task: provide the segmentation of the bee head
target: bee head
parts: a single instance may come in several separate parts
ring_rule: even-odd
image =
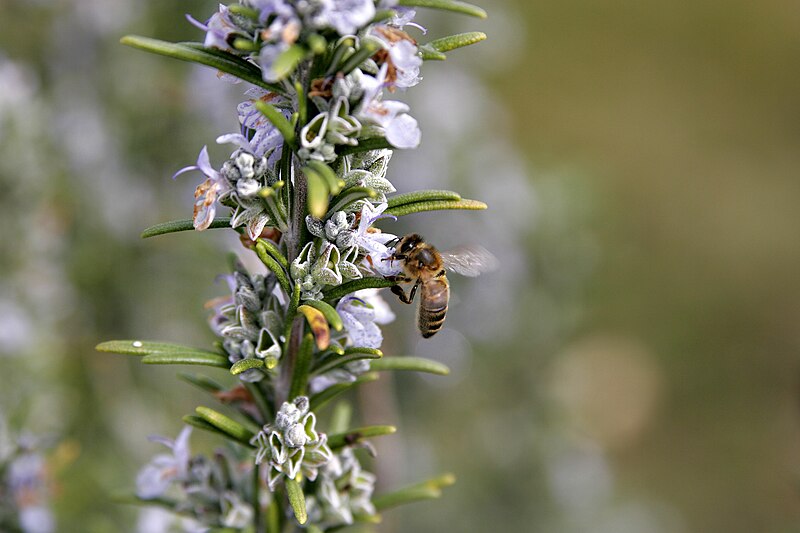
[[[410,234],[402,238],[398,244],[397,251],[400,255],[406,255],[413,251],[417,246],[423,242],[423,238],[417,234]]]

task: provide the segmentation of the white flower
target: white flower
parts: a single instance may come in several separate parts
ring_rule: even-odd
[[[368,76],[363,76],[363,83],[364,93],[362,102],[355,113],[357,117],[381,128],[387,140],[394,148],[407,149],[418,147],[421,139],[421,133],[416,120],[406,113],[411,109],[402,102],[389,100],[385,101],[381,99],[389,66],[388,62],[384,64],[376,77]]]
[[[41,505],[31,505],[21,508],[19,514],[19,523],[24,533],[52,533],[55,529],[55,519],[50,509]]]
[[[408,88],[416,85],[423,79],[418,75],[423,61],[418,53],[418,49],[414,40],[402,30],[388,25],[379,25],[373,28],[371,34],[383,43],[385,51],[380,55],[387,66],[387,79],[391,91],[393,87]],[[408,22],[405,20],[398,20],[401,24]]]
[[[289,49],[290,45],[282,41],[276,43],[266,44],[262,47],[257,59],[258,63],[262,70],[262,77],[265,81],[274,83],[279,81],[281,77],[279,73],[274,70],[274,65],[279,56]]]
[[[363,289],[353,293],[354,296],[361,299],[373,308],[375,313],[374,322],[383,325],[390,323],[395,320],[396,316],[386,301],[381,295],[380,289]]]
[[[257,157],[268,156],[269,163],[273,164],[280,155],[283,139],[280,133],[272,124],[256,107],[256,102],[261,101],[276,104],[281,103],[282,98],[278,95],[260,88],[250,88],[244,93],[249,99],[237,105],[237,110],[240,123],[255,132],[252,138],[248,140],[241,135],[242,139],[233,134],[220,137],[217,142],[224,138],[224,142],[234,142]],[[288,118],[288,111],[283,111],[284,116]]]
[[[356,33],[359,29],[365,26],[372,20],[375,15],[375,9],[374,0],[322,0],[322,7],[320,13],[314,17],[314,22],[318,25],[332,27],[341,35],[348,35]]]
[[[186,426],[174,441],[160,437],[150,437],[154,441],[163,444],[172,450],[172,454],[160,454],[154,457],[139,473],[137,477],[137,496],[143,499],[149,499],[156,498],[164,494],[172,482],[185,479],[188,474],[190,456],[189,443],[192,427]]]
[[[243,31],[237,26],[233,22],[230,17],[229,9],[226,5],[220,4],[219,11],[212,15],[206,24],[202,24],[187,14],[186,17],[191,24],[206,32],[206,37],[204,43],[204,47],[211,47],[229,51],[233,50],[230,45],[232,35],[237,34],[246,37]]]
[[[322,527],[326,528],[352,524],[354,520],[354,514],[375,515],[375,508],[371,501],[376,476],[363,470],[351,448],[344,448],[338,455],[334,455],[329,463],[322,468],[320,474],[320,479],[313,494],[307,496],[307,507],[309,518]]]
[[[398,238],[394,235],[375,230],[372,226],[378,219],[391,216],[382,214],[389,207],[385,202],[376,206],[366,201],[362,208],[359,224],[354,236],[354,242],[365,255],[367,266],[373,271],[382,276],[390,276],[398,274],[401,269],[400,263],[389,261],[394,249],[386,244]]]
[[[222,496],[221,502],[223,513],[222,525],[231,528],[245,528],[251,524],[254,514],[252,506],[245,502],[234,492],[229,490],[225,492]]]
[[[327,436],[323,433],[318,433],[315,428],[316,420],[314,413],[309,411],[309,402],[307,397],[296,397],[293,402],[284,402],[276,416],[276,422],[272,425],[265,425],[260,432],[251,439],[251,443],[257,448],[255,461],[257,465],[265,462],[269,463],[266,475],[268,486],[274,491],[278,481],[284,476],[295,478],[300,472],[312,482],[316,479],[319,468],[330,460],[332,453],[327,444]]]
[[[350,295],[341,299],[337,305],[336,309],[342,320],[343,325],[351,346],[371,348],[376,349],[380,348],[383,338],[381,331],[375,322],[376,315],[375,309],[363,299]]]
[[[210,163],[207,146],[204,146],[198,157],[196,165],[188,166],[181,169],[173,175],[173,179],[179,175],[189,171],[198,170],[208,178],[196,188],[193,221],[194,228],[199,231],[207,229],[213,220],[216,212],[216,202],[218,197],[229,190],[230,186],[225,177],[213,168]]]

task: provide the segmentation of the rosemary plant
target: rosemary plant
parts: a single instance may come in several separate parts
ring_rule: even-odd
[[[457,0],[246,0],[221,7],[204,23],[188,19],[205,33],[204,42],[171,43],[138,36],[123,37],[123,44],[217,69],[224,80],[246,85],[245,100],[237,108],[241,131],[220,136],[216,141],[237,146],[227,160],[213,165],[204,146],[195,164],[176,173],[200,172],[205,178],[196,188],[193,219],[168,222],[145,229],[144,237],[194,229],[227,228],[237,232],[247,253],[255,253],[265,267],[262,273],[249,272],[238,259],[232,259],[227,280],[231,294],[212,302],[211,327],[220,340],[209,350],[179,344],[133,340],[102,342],[99,351],[141,356],[142,363],[217,367],[235,378],[230,385],[200,374],[180,376],[227,406],[228,415],[205,405],[183,419],[187,426],[175,440],[157,439],[172,452],[156,456],[138,475],[136,499],[173,511],[189,530],[227,528],[249,531],[289,531],[301,526],[310,531],[329,531],[357,523],[377,523],[381,509],[437,496],[454,478],[449,474],[386,494],[373,494],[375,476],[363,469],[357,450],[373,451],[368,439],[395,432],[394,426],[349,427],[349,410],[342,394],[386,371],[404,370],[446,374],[446,366],[420,358],[383,356],[380,326],[393,318],[378,290],[394,286],[403,266],[395,257],[398,237],[375,226],[380,221],[430,210],[487,208],[452,191],[426,190],[398,194],[386,176],[393,149],[415,149],[422,136],[408,106],[387,96],[418,84],[423,60],[444,60],[447,52],[485,39],[480,31],[448,36],[421,44],[415,39],[427,31],[414,21],[414,7],[432,8],[484,18],[484,10]],[[230,444],[212,457],[190,454],[189,440],[192,427],[218,434]],[[319,427],[317,413],[336,402],[328,427]]]

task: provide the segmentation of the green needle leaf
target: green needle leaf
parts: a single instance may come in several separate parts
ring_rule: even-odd
[[[441,61],[446,60],[447,56],[443,53],[433,48],[429,43],[418,45],[419,55],[424,60],[436,60]]]
[[[193,219],[183,219],[156,224],[147,228],[141,234],[141,238],[147,238],[172,233],[186,231],[194,231]],[[216,217],[209,226],[209,229],[231,228],[231,217]]]
[[[357,280],[353,280],[338,286],[332,288],[326,292],[323,292],[325,299],[330,302],[334,301],[353,292],[364,289],[373,288],[389,288],[397,283],[384,278],[374,277],[367,277]]]
[[[194,415],[185,415],[182,419],[183,422],[194,427],[213,433],[220,435],[228,439],[230,438],[230,435],[219,429],[215,427],[202,418],[198,416]]]
[[[278,129],[285,141],[291,145],[294,145],[295,137],[294,128],[292,125],[279,110],[269,103],[262,100],[256,100],[255,105],[259,112],[263,115]]]
[[[259,258],[268,269],[274,273],[281,287],[287,295],[291,295],[291,287],[288,275],[284,269],[278,261],[272,257],[263,241],[259,241],[256,245],[256,252]]]
[[[281,80],[287,77],[295,70],[297,66],[304,58],[307,52],[302,46],[296,44],[291,46],[277,57],[273,63],[272,69],[277,79]]]
[[[332,200],[331,208],[325,214],[326,219],[336,212],[343,210],[349,205],[359,200],[367,198],[374,198],[378,196],[378,192],[373,189],[366,187],[350,187],[342,192]]]
[[[322,312],[314,307],[307,305],[300,305],[297,310],[300,313],[305,317],[314,336],[317,347],[320,351],[326,350],[330,344],[330,331],[327,320]]]
[[[247,7],[240,4],[230,4],[228,8],[230,12],[244,16],[250,18],[254,21],[258,21],[260,15],[259,11],[252,8]]]
[[[398,4],[402,6],[430,8],[460,13],[484,19],[488,16],[485,10],[477,6],[456,0],[400,0]]]
[[[412,371],[421,372],[439,375],[448,375],[450,371],[448,367],[439,362],[419,357],[404,356],[402,357],[385,357],[371,362],[371,370],[376,371]]]
[[[246,358],[238,361],[231,366],[230,371],[231,375],[237,375],[242,373],[248,370],[258,368],[263,368],[265,364],[264,360],[256,358]]]
[[[325,360],[314,370],[315,374],[320,375],[351,362],[364,359],[380,359],[383,355],[380,350],[368,348],[348,348],[342,356],[336,355]]]
[[[202,375],[183,373],[179,373],[178,377],[183,380],[207,392],[216,393],[224,390],[224,387],[209,377]]]
[[[488,207],[485,203],[475,200],[463,199],[458,201],[432,201],[418,202],[407,204],[393,208],[388,208],[384,213],[388,215],[393,215],[398,217],[421,212],[440,210],[484,210]]]
[[[330,166],[322,162],[313,160],[308,162],[308,166],[318,173],[326,182],[332,195],[339,194],[344,186],[344,181],[339,178]]]
[[[360,376],[353,382],[336,384],[329,387],[321,392],[310,397],[310,407],[312,411],[318,410],[335,398],[353,388],[361,384],[375,381],[380,378],[376,372],[370,372]]]
[[[283,255],[275,244],[271,241],[264,239],[259,239],[256,244],[263,246],[266,252],[274,259],[288,272],[289,268],[289,264],[287,258]]]
[[[342,74],[346,75],[348,74],[360,65],[367,59],[373,55],[383,46],[376,39],[369,37],[365,37],[360,40],[360,48],[350,55],[339,70]]]
[[[391,208],[412,203],[427,201],[437,201],[441,200],[450,201],[459,201],[462,199],[459,193],[453,191],[443,190],[422,190],[393,195],[391,198],[388,198],[387,203],[388,208]]]
[[[130,35],[124,37],[119,41],[123,44],[157,54],[175,58],[180,60],[197,63],[211,67],[273,92],[285,93],[280,86],[266,82],[262,78],[260,68],[232,54],[219,50],[204,47],[199,43],[173,43],[140,36]]]
[[[384,149],[390,149],[394,147],[383,137],[375,137],[367,139],[360,139],[358,145],[353,146],[351,145],[342,145],[338,147],[337,153],[342,156],[369,151]]]
[[[418,501],[439,498],[443,488],[453,485],[456,477],[452,474],[445,474],[441,476],[385,494],[374,497],[373,502],[378,511]]]
[[[254,433],[238,422],[212,409],[202,406],[198,406],[195,410],[198,416],[213,426],[241,443],[251,447],[250,441],[253,437]]]
[[[329,196],[329,188],[324,178],[310,167],[305,167],[303,171],[307,178],[308,192],[307,205],[309,213],[314,217],[321,219],[325,214],[328,208]]]
[[[226,357],[217,354],[213,354],[202,352],[187,352],[185,353],[160,353],[145,355],[142,359],[142,363],[147,364],[162,364],[160,365],[175,364],[200,365],[229,369],[230,363]]]
[[[131,340],[115,340],[101,343],[95,347],[96,351],[129,355],[140,355],[182,353],[198,353],[218,356],[221,354],[180,344],[163,342]]]
[[[438,52],[446,52],[480,42],[487,38],[486,34],[479,32],[467,32],[465,33],[457,34],[434,40],[427,44]]]
[[[343,328],[343,323],[339,314],[332,306],[325,302],[320,300],[307,300],[304,305],[310,306],[321,312],[332,328],[336,331],[341,331]]]
[[[378,426],[369,426],[355,429],[342,433],[330,435],[328,439],[328,443],[331,449],[338,449],[347,446],[353,445],[370,438],[386,435],[394,434],[396,430],[395,426],[383,425]]]
[[[285,484],[288,499],[298,523],[302,525],[306,523],[307,519],[305,500],[302,488],[298,482],[294,479],[286,477]]]

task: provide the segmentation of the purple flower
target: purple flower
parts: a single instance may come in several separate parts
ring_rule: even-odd
[[[378,219],[391,216],[382,214],[389,205],[383,203],[376,206],[367,202],[363,205],[358,227],[353,238],[354,242],[365,255],[368,264],[372,270],[383,276],[389,276],[398,274],[401,268],[399,264],[388,260],[393,253],[394,249],[386,244],[398,238],[394,235],[375,230],[372,226]]]
[[[250,0],[249,4],[260,13],[259,20],[263,23],[267,21],[270,17],[275,17],[275,21],[279,21],[284,25],[292,21],[298,21],[294,8],[285,0]],[[274,29],[275,22],[269,27]]]
[[[376,310],[367,300],[351,295],[341,299],[335,308],[341,317],[347,336],[352,346],[372,348],[380,348],[383,338],[381,331],[376,322],[376,318],[384,318],[376,316]]]
[[[196,165],[188,166],[181,169],[173,175],[173,179],[186,172],[198,170],[208,178],[196,188],[193,218],[194,228],[199,231],[207,229],[213,220],[216,212],[216,202],[218,197],[230,188],[226,179],[211,166],[207,146],[204,146],[198,157]]]
[[[190,455],[189,442],[191,427],[186,426],[174,441],[160,437],[150,437],[154,441],[163,444],[172,450],[172,454],[160,454],[154,457],[139,473],[137,477],[137,496],[143,499],[149,499],[156,498],[164,494],[173,481],[185,479],[188,475]]]
[[[359,29],[365,26],[372,20],[375,15],[375,9],[374,0],[322,0],[322,7],[320,12],[314,18],[314,22],[319,26],[325,26],[334,28],[341,35],[348,35],[356,33]]]
[[[271,164],[279,157],[283,139],[280,133],[272,124],[256,107],[256,102],[260,101],[272,103],[278,103],[282,100],[280,96],[260,88],[250,88],[244,93],[249,99],[237,105],[237,110],[240,123],[255,132],[253,136],[248,142],[246,147],[237,142],[243,148],[249,151],[258,157],[267,155]],[[285,110],[284,114],[288,119],[289,112]],[[223,137],[232,139],[231,135]],[[236,142],[227,140],[224,142]]]
[[[232,35],[239,34],[246,37],[244,32],[231,20],[228,7],[220,3],[219,11],[213,14],[209,19],[206,24],[203,24],[187,14],[186,17],[191,24],[206,32],[206,37],[204,42],[204,46],[217,48],[228,51],[234,51],[230,44]]]
[[[415,148],[420,144],[421,136],[417,121],[407,113],[410,108],[404,103],[397,101],[382,101],[382,92],[385,85],[389,65],[385,63],[376,77],[368,76],[363,76],[364,97],[356,113],[357,117],[375,125],[382,129],[387,141],[395,147],[402,149]]]
[[[410,36],[403,31],[391,25],[378,25],[373,28],[370,34],[383,43],[384,51],[379,54],[379,64],[382,62],[388,65],[386,77],[391,91],[394,87],[405,88],[417,85],[422,79],[419,75],[419,71],[422,64],[422,59],[419,55],[416,43]]]
[[[273,83],[280,81],[283,77],[280,73],[275,71],[274,66],[277,59],[288,49],[290,45],[282,41],[275,43],[269,43],[264,45],[257,57],[258,63],[262,71],[262,77],[265,81]]]

